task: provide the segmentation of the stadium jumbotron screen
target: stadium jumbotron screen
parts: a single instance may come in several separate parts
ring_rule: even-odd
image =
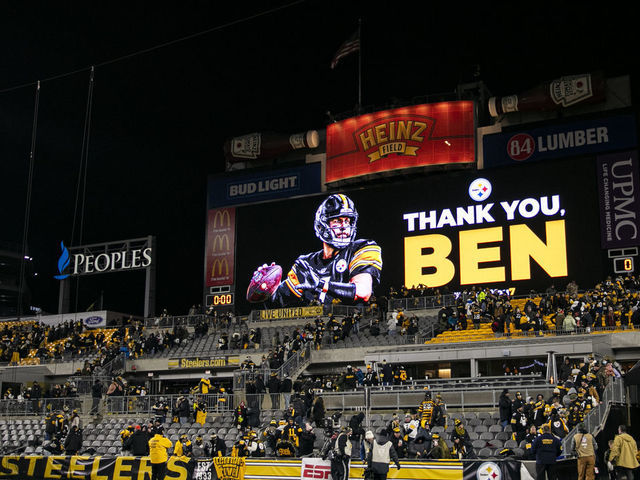
[[[387,292],[389,287],[426,285],[456,290],[474,285],[516,289],[516,294],[526,294],[532,289],[543,290],[552,284],[561,287],[572,279],[583,285],[592,285],[603,277],[603,253],[600,247],[600,227],[594,159],[583,158],[484,171],[468,171],[434,175],[397,185],[342,191],[338,195],[352,201],[358,215],[354,242],[363,241],[355,246],[349,257],[326,268],[347,274],[365,263],[372,274],[374,295]],[[282,266],[283,281],[298,258],[313,260],[308,254],[322,250],[324,244],[317,235],[316,211],[330,194],[237,208],[236,290],[238,311],[247,311],[252,308],[243,298],[255,267],[273,262]],[[280,299],[281,306],[305,303],[305,298],[294,295],[290,291]],[[305,282],[305,267],[299,267],[296,281]],[[381,251],[382,265],[376,265],[378,252]],[[357,252],[364,247],[368,253]]]

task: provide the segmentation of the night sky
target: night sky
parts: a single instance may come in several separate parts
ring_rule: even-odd
[[[352,110],[357,102],[357,54],[344,59],[334,71],[328,67],[334,52],[356,29],[362,18],[363,105],[383,107],[396,99],[401,101],[453,91],[459,83],[471,81],[478,64],[481,78],[493,94],[512,94],[559,76],[602,69],[608,77],[632,73],[637,67],[636,38],[631,17],[610,8],[576,7],[559,3],[496,6],[478,3],[471,6],[450,2],[399,2],[367,1],[227,2],[201,1],[160,2],[3,1],[0,30],[0,242],[22,242],[36,80],[41,84],[28,245],[37,277],[32,280],[33,304],[53,313],[57,308],[56,264],[60,239],[70,244],[87,101],[89,66],[96,65],[87,163],[88,169],[82,244],[157,235],[158,279],[157,308],[180,314],[202,299],[206,175],[224,170],[222,146],[226,138],[256,131],[294,132],[325,128],[328,111],[339,113]],[[82,281],[78,307],[81,311],[103,294],[106,309],[141,314],[143,294],[143,273],[99,276]]]

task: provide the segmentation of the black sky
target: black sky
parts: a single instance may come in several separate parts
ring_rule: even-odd
[[[177,313],[200,301],[202,291],[206,176],[222,170],[222,142],[229,137],[255,131],[269,130],[290,133],[326,126],[326,111],[343,112],[354,108],[357,97],[356,56],[346,57],[336,70],[328,69],[332,55],[362,19],[363,104],[384,106],[394,98],[405,99],[453,91],[460,81],[469,81],[476,65],[480,65],[481,77],[494,94],[511,94],[557,76],[601,69],[609,76],[630,74],[637,68],[636,39],[632,17],[609,8],[567,3],[513,5],[475,4],[471,6],[454,2],[302,1],[262,16],[255,15],[289,2],[230,2],[202,1],[156,2],[4,1],[0,29],[0,241],[21,242],[22,236],[34,97],[33,82],[73,72],[41,83],[29,242],[39,280],[34,283],[34,301],[46,310],[56,311],[57,285],[53,278],[60,240],[70,241],[85,113],[90,65],[96,65],[92,112],[83,244],[153,235],[158,238],[158,305]],[[84,308],[105,289],[105,305],[113,310],[141,313],[142,278],[133,274],[129,280],[123,275],[86,282],[78,308]],[[159,48],[152,47],[231,23],[228,27]],[[148,48],[146,53],[117,59]]]

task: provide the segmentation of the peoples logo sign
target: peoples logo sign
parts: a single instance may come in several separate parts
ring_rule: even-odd
[[[68,250],[64,244],[62,240],[60,244],[62,251],[57,264],[59,274],[54,276],[55,279],[62,280],[68,277],[70,275],[63,273],[70,263],[70,256]]]

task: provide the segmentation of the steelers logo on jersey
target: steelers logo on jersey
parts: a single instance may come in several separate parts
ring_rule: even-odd
[[[335,268],[337,272],[341,273],[345,271],[346,271],[348,265],[345,259],[340,259],[337,263]]]

